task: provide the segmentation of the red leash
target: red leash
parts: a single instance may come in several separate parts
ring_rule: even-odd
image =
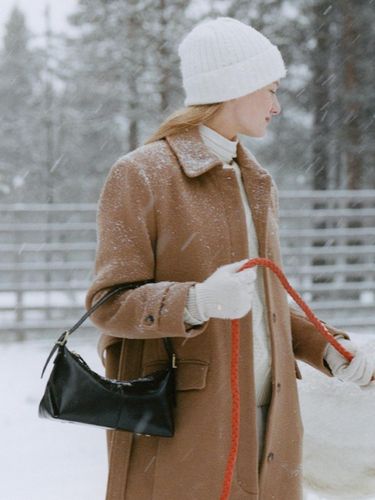
[[[234,469],[238,451],[240,422],[240,400],[238,371],[239,359],[239,338],[240,332],[239,319],[231,320],[232,330],[231,377],[232,403],[232,408],[231,427],[232,431],[231,438],[231,448],[228,456],[222,491],[220,500],[228,500],[230,496],[230,492]],[[254,258],[247,261],[238,272],[258,265],[267,267],[275,273],[286,290],[305,313],[308,318],[314,325],[317,329],[349,362],[355,357],[341,345],[315,315],[296,291],[292,287],[283,273],[277,265],[271,260],[264,258]]]

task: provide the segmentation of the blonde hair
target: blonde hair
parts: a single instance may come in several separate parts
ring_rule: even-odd
[[[211,118],[223,108],[225,102],[221,102],[217,103],[214,103],[198,105],[191,105],[177,110],[170,115],[162,122],[158,128],[143,144],[147,144],[173,134],[189,130],[194,127]]]

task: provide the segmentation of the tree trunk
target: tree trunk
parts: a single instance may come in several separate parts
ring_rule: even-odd
[[[313,145],[312,149],[313,159],[313,163],[312,167],[313,173],[313,189],[318,190],[323,190],[328,188],[329,168],[330,163],[329,146],[330,129],[327,118],[330,101],[329,89],[330,73],[330,22],[328,18],[324,17],[324,12],[329,12],[330,2],[326,0],[321,0],[316,2],[312,9],[313,17],[313,25],[315,29],[316,46],[312,54],[312,70],[313,74],[312,78],[313,84],[312,92],[314,111],[314,120],[312,136]]]
[[[359,80],[358,69],[356,63],[356,43],[359,37],[352,5],[350,1],[344,0],[341,4],[343,15],[342,40],[343,52],[345,55],[343,68],[345,105],[345,117],[344,121],[345,127],[346,163],[347,181],[346,189],[357,189],[361,188],[362,173],[362,164],[360,150],[361,137],[360,128],[360,121]]]

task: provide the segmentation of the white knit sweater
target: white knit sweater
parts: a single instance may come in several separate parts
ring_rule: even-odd
[[[254,363],[256,402],[257,406],[269,404],[271,395],[271,346],[265,304],[263,280],[263,269],[259,266],[255,268],[257,273],[256,288],[252,305],[252,320]],[[223,168],[232,168],[235,172],[240,192],[247,225],[248,249],[248,259],[258,257],[258,243],[251,212],[244,189],[238,164],[232,159],[236,157],[237,144],[238,140],[232,141],[223,136],[205,125],[200,125],[199,130],[203,141],[224,163]],[[197,308],[194,285],[189,291],[184,317],[185,322],[193,325],[203,323]]]

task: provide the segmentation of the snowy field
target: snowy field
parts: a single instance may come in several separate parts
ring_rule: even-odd
[[[41,369],[56,336],[45,339],[36,339],[20,342],[0,342],[0,351],[2,362],[0,389],[3,399],[0,416],[1,432],[1,448],[0,463],[1,469],[0,500],[104,500],[107,469],[105,433],[103,429],[88,426],[38,419],[37,410],[52,364],[48,368],[43,379],[40,378]],[[87,336],[76,332],[69,342],[69,347],[79,352],[94,370],[103,372],[96,350],[96,339],[87,340]],[[307,392],[300,384],[301,404],[304,416],[309,414]],[[298,383],[306,384],[311,368],[299,362],[304,379]],[[358,335],[354,337],[359,343],[374,339],[375,335]],[[325,500],[325,497],[306,492],[305,500]]]
[[[44,378],[40,379],[41,371],[53,343],[52,337],[50,340],[37,340],[0,344],[2,367],[0,383],[0,392],[3,397],[2,411],[0,409],[1,439],[0,463],[1,469],[0,500],[103,500],[105,493],[106,469],[106,453],[105,430],[89,426],[51,421],[39,418],[37,413],[40,400],[53,363],[48,366]],[[74,333],[78,336],[69,340],[69,347],[78,350],[95,371],[101,371],[100,362],[95,350],[95,341],[90,345],[87,341],[83,343],[78,341],[79,332]]]

